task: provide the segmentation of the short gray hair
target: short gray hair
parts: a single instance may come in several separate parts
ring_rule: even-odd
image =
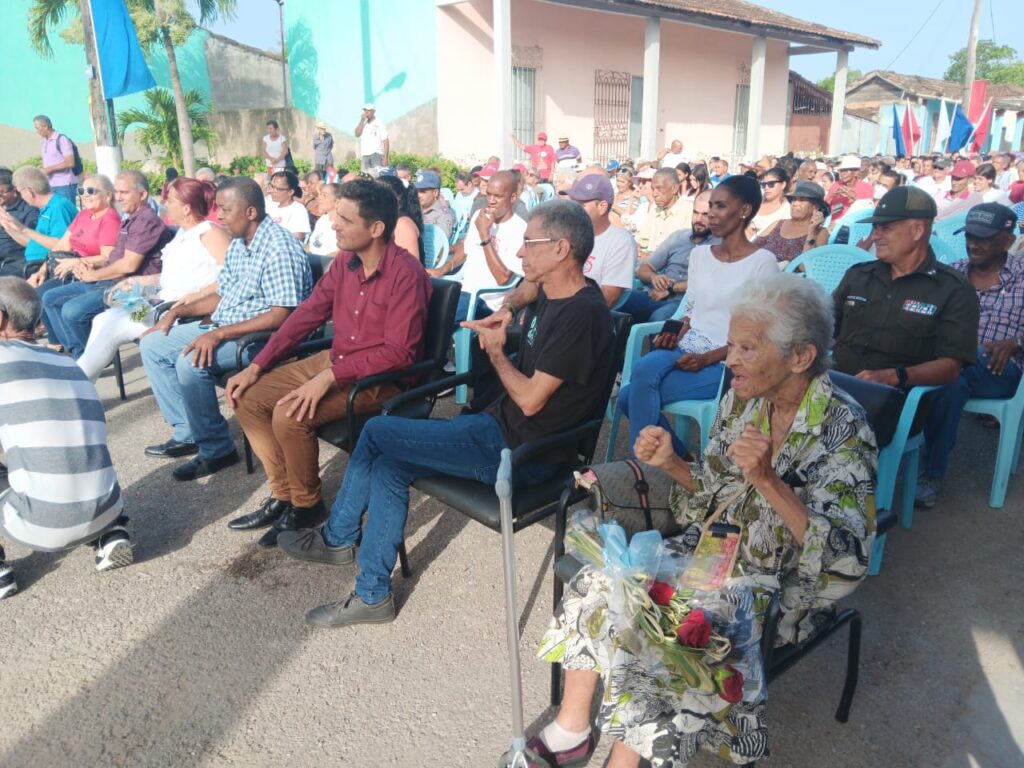
[[[593,248],[594,242],[593,224],[589,216],[580,204],[572,201],[553,199],[535,206],[530,213],[530,219],[539,218],[542,227],[547,235],[553,238],[568,240],[572,249],[574,257],[581,267],[585,263]]]
[[[95,187],[101,190],[113,200],[114,190],[113,184],[109,178],[102,174],[97,173],[83,177],[83,187],[86,181],[91,181]]]
[[[784,358],[808,346],[813,346],[817,356],[809,369],[811,376],[817,376],[828,370],[830,364],[828,352],[833,337],[834,321],[832,298],[817,282],[789,273],[780,273],[746,281],[734,294],[730,303],[731,316],[744,316],[761,324],[767,338]]]
[[[52,191],[48,179],[41,169],[31,166],[23,166],[14,171],[12,179],[14,188],[19,191],[26,188],[38,195],[43,195],[48,194]]]
[[[201,167],[195,173],[195,179],[202,181],[207,180],[213,182],[216,178],[216,173],[210,167]]]
[[[0,277],[0,311],[8,317],[12,330],[16,332],[34,331],[41,317],[42,305],[40,297],[36,290],[23,279],[11,276]]]
[[[150,192],[149,182],[146,176],[140,171],[133,169],[124,169],[118,174],[118,178],[123,178],[128,179],[136,190],[141,191]]]

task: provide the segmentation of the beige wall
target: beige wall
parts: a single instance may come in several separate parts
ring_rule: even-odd
[[[621,71],[643,75],[644,20],[640,18],[550,5],[532,0],[519,0],[512,4],[512,46],[540,49],[537,80],[537,126],[547,131],[552,140],[558,134],[567,134],[588,160],[593,154],[594,74],[597,69]],[[753,37],[662,21],[658,138],[661,146],[679,137],[689,155],[731,155],[736,87],[743,67],[749,71]],[[497,141],[491,48],[491,4],[486,0],[473,1],[438,8],[438,134],[441,153],[464,162],[494,154]],[[768,40],[765,90],[760,139],[760,152],[782,153],[784,147],[788,69],[787,42]]]

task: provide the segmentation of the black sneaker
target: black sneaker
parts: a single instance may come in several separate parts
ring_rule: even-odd
[[[111,528],[107,529],[95,543],[95,561],[97,571],[102,572],[133,564],[132,545],[125,525],[127,518],[122,517]]]
[[[17,592],[17,587],[12,568],[6,564],[4,550],[0,546],[0,599],[8,598]]]

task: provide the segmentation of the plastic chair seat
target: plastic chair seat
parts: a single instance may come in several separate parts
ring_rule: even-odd
[[[968,400],[964,408],[965,412],[989,415],[997,419],[1000,426],[996,459],[989,501],[989,507],[1000,508],[1004,506],[1010,474],[1018,471],[1024,420],[1024,377],[1012,398],[1002,399],[973,398]]]
[[[440,475],[418,479],[412,485],[416,489],[496,531],[501,531],[499,501],[493,486],[472,480]],[[567,480],[567,472],[560,471],[551,479],[542,483],[515,487],[512,499],[513,520],[517,520],[529,515],[533,516],[540,510],[549,508],[554,512]]]

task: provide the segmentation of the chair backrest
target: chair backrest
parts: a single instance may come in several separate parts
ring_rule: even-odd
[[[426,224],[422,235],[425,258],[424,261],[434,269],[448,257],[449,247],[448,237],[440,227],[434,224]]]
[[[789,263],[785,271],[794,272],[803,265],[805,277],[816,281],[831,293],[837,288],[847,270],[855,264],[875,260],[871,254],[853,245],[826,245],[814,249],[803,254]]]
[[[314,285],[319,281],[330,266],[335,257],[318,255],[311,253],[307,253],[307,259],[312,275]]]
[[[601,397],[595,401],[595,408],[594,413],[588,415],[587,420],[596,420],[603,423],[606,408],[618,375],[622,370],[626,347],[630,334],[630,330],[633,321],[630,315],[611,311],[614,338],[613,343],[613,356],[607,379],[604,383]],[[594,431],[592,438],[585,439],[577,448],[577,453],[584,459],[584,463],[590,464],[596,451],[600,429]]]
[[[538,202],[544,202],[553,198],[555,194],[553,185],[545,182],[546,183],[540,183],[536,185],[536,190],[538,194]]]
[[[865,412],[865,416],[875,435],[876,442],[880,450],[891,442],[896,430],[906,398],[906,393],[899,389],[885,385],[867,381],[836,371],[830,371],[829,376],[834,386],[842,390],[862,406]]]
[[[966,212],[964,214],[936,220],[932,230],[931,243],[938,259],[942,262],[947,264],[967,257],[965,234],[953,234],[966,224]],[[943,243],[936,248],[936,242]]]
[[[967,257],[965,240],[961,245],[959,253],[955,246],[948,241],[940,238],[933,234],[929,242],[937,260],[941,263],[948,265]]]
[[[431,371],[423,377],[422,383],[432,382],[442,375],[455,328],[455,316],[461,291],[461,284],[453,281],[432,277],[432,293],[428,308],[427,322],[425,332],[424,359],[433,360],[435,364]]]
[[[440,190],[440,194],[449,205],[450,206],[454,200],[454,193],[451,189],[443,186]]]

